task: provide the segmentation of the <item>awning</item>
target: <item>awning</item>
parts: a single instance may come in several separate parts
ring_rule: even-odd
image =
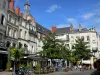
[[[90,60],[83,60],[82,63],[87,64],[91,64]]]
[[[9,54],[7,53],[9,52],[5,51],[0,50],[0,54]]]
[[[40,56],[33,55],[29,55],[29,56],[20,57],[23,59],[24,58],[25,59],[29,59],[37,61],[45,61],[49,59],[45,58],[44,58]]]

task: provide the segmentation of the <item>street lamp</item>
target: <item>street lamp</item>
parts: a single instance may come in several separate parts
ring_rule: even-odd
[[[93,47],[92,50],[92,51],[94,54],[95,57],[95,53],[99,50],[98,49],[97,47]]]

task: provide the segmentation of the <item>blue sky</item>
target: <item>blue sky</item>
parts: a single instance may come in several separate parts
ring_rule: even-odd
[[[83,27],[88,27],[86,28],[94,27],[96,28],[99,33],[100,33],[100,0],[29,0],[30,6],[30,11],[33,16],[35,19],[35,21],[39,23],[45,27],[51,29],[52,25],[54,25],[58,27],[65,27],[71,25],[69,24],[73,24],[74,28],[78,28],[78,25],[81,24],[82,24]],[[18,6],[20,7],[22,12],[24,12],[24,5],[26,1],[27,0],[15,0],[15,7]]]

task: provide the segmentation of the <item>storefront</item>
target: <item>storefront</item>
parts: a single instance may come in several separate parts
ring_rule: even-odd
[[[4,71],[6,69],[7,59],[7,51],[4,51],[0,50],[0,71]]]

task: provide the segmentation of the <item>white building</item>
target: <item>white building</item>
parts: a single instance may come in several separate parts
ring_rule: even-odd
[[[84,38],[85,43],[86,42],[89,42],[89,44],[91,51],[92,52],[96,51],[97,52],[93,53],[93,55],[94,53],[96,58],[100,58],[100,52],[99,54],[100,49],[99,45],[100,47],[100,38],[95,29],[96,28],[89,28],[91,29],[83,28],[82,27],[80,24],[78,29],[74,29],[72,24],[71,26],[70,24],[70,27],[58,28],[57,29],[54,25],[52,28],[52,32],[55,32],[57,34],[57,38],[62,40],[65,41],[65,42],[70,49],[72,50],[72,47],[74,43],[75,45],[75,41],[78,37],[82,38],[80,37]],[[93,60],[92,58],[90,63],[93,64],[93,63],[92,59]]]

